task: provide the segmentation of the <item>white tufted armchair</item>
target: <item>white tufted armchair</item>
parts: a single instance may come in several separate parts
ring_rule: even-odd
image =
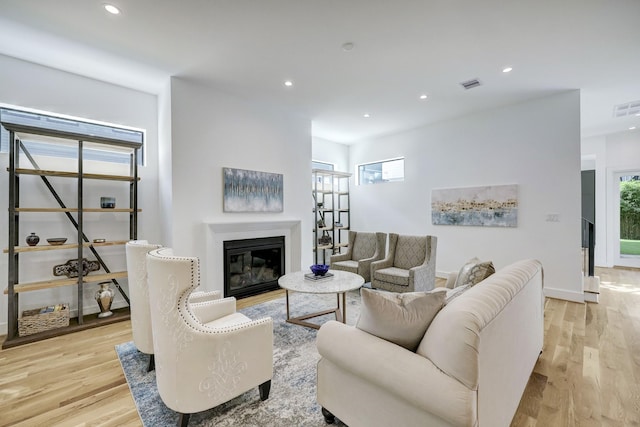
[[[376,233],[349,231],[348,250],[342,254],[332,255],[330,259],[330,267],[335,270],[341,270],[351,272],[362,276],[365,282],[370,282],[371,278],[370,271],[371,262],[383,259],[385,254],[387,234],[383,233]]]
[[[154,284],[150,288],[151,315],[156,359],[156,380],[160,396],[167,407],[181,414],[177,425],[187,426],[190,414],[215,407],[257,386],[262,401],[268,398],[273,372],[273,326],[271,318],[252,320],[235,310],[235,297],[197,303],[188,303],[189,294],[198,286],[200,278],[198,257],[175,257],[171,248],[161,248],[147,253],[147,266],[149,282]]]
[[[154,370],[154,362],[153,339],[151,323],[149,300],[149,286],[147,278],[146,255],[149,251],[160,248],[160,244],[150,244],[145,240],[133,240],[126,243],[126,257],[128,276],[131,320],[133,340],[136,347],[140,352],[150,355],[148,371]],[[190,297],[190,302],[201,302],[220,298],[221,294],[218,290],[208,292],[193,292]]]
[[[389,247],[387,255],[384,260],[376,261],[371,264],[371,287],[396,292],[428,291],[433,289],[435,285],[436,251],[437,245],[437,236],[412,236],[389,233]]]

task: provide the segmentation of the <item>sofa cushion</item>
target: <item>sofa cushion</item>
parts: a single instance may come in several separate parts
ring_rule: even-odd
[[[409,280],[409,270],[399,268],[395,267],[391,267],[378,270],[374,273],[376,280],[403,286],[408,286]]]
[[[472,286],[480,282],[488,277],[496,271],[491,261],[482,262],[477,258],[473,258],[464,265],[459,272],[453,288],[470,284]]]
[[[446,294],[445,292],[428,293],[421,292],[397,293],[361,288],[362,301],[361,312],[356,327],[368,333],[413,351],[417,348],[431,322],[443,305]]]
[[[446,305],[450,303],[464,292],[469,289],[474,285],[471,284],[467,284],[465,285],[459,286],[453,289],[450,289],[446,291],[446,295],[444,303],[444,305]]]

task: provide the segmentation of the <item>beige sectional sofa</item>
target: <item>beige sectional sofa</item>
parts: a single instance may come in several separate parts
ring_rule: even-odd
[[[317,338],[317,347],[321,356],[317,373],[317,399],[328,422],[334,415],[350,427],[401,426],[471,426],[492,427],[509,426],[543,345],[543,276],[541,263],[534,260],[522,260],[502,269],[450,301],[436,314],[415,353],[353,327],[332,321],[322,325]]]

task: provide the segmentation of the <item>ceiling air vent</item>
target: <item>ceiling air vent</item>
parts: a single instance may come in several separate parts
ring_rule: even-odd
[[[614,106],[613,115],[614,118],[636,115],[640,115],[640,100],[638,101],[634,101]]]
[[[470,89],[477,87],[481,85],[480,81],[477,79],[474,79],[463,82],[460,83],[460,84],[463,88],[467,90]]]

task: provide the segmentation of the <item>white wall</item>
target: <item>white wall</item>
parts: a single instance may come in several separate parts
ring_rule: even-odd
[[[177,255],[200,256],[204,288],[211,290],[223,290],[221,278],[222,258],[219,262],[220,271],[206,271],[207,260],[206,222],[261,222],[301,220],[301,230],[309,230],[309,233],[301,233],[302,265],[311,264],[312,199],[310,190],[311,150],[311,122],[272,108],[267,108],[181,78],[172,78],[171,89],[172,143],[172,207],[173,215],[172,244]],[[227,167],[284,174],[284,213],[223,213],[222,167]],[[299,265],[290,267],[293,271],[301,269]]]
[[[158,181],[158,185],[161,190],[158,195],[159,209],[158,215],[161,225],[161,238],[159,241],[167,247],[172,247],[173,243],[172,238],[172,226],[173,222],[172,205],[172,164],[171,113],[171,81],[168,80],[166,86],[158,97],[159,134],[158,147],[158,168],[159,172],[157,177]]]
[[[344,172],[349,171],[349,146],[344,144],[339,143],[316,137],[312,137],[312,159],[315,161],[319,161],[334,164],[334,170]]]
[[[0,55],[0,103],[138,128],[146,129],[146,148],[147,164],[140,169],[139,206],[143,211],[139,217],[139,238],[159,239],[159,218],[152,213],[157,212],[157,137],[157,104],[155,96],[86,78],[5,56]],[[65,251],[50,251],[20,255],[21,266],[20,279],[27,281],[45,280],[54,278],[51,273],[53,265],[62,263],[76,256],[75,250]],[[63,214],[23,214],[20,229],[21,245],[31,230],[37,233],[45,245],[45,238],[63,236],[72,238],[74,231]],[[20,294],[20,310],[61,302],[69,302],[76,308],[76,294],[74,286],[58,288]],[[128,238],[128,218],[118,217],[113,214],[102,214],[98,217],[86,215],[87,223],[94,235],[88,237]],[[0,154],[0,230],[0,246],[5,249],[8,245],[7,225],[8,193],[7,154]],[[51,197],[38,180],[25,177],[21,179],[22,206],[51,204]],[[99,196],[109,192],[121,193],[122,183],[88,183],[85,187],[85,201],[99,203]],[[112,271],[126,270],[123,247],[117,249],[113,247],[101,252]],[[85,287],[85,313],[100,312],[93,295],[98,285],[92,284]],[[3,295],[0,299],[0,334],[6,333],[7,308],[7,297]],[[70,198],[69,206],[75,205],[75,193],[70,181],[59,181],[62,195]],[[7,255],[0,256],[0,276],[6,287],[7,269]],[[52,159],[38,159],[53,168],[66,166],[70,162]],[[113,306],[120,306],[125,303],[118,297]],[[105,164],[92,166],[104,168]],[[93,259],[89,251],[87,258]],[[122,283],[126,289],[126,279]]]
[[[493,261],[498,269],[522,258],[537,258],[544,264],[546,295],[576,301],[583,301],[581,276],[580,225],[580,152],[579,91],[566,93],[476,114],[398,134],[361,142],[351,146],[350,161],[355,164],[405,156],[405,182],[352,186],[352,228],[359,230],[434,235],[438,237],[437,268],[439,272],[457,271],[467,260],[475,256]],[[435,226],[431,224],[430,198],[432,189],[493,185],[518,184],[519,198],[518,227],[514,228]],[[546,214],[559,214],[559,222],[546,222]]]
[[[616,253],[619,249],[618,235],[615,228],[619,226],[617,210],[619,206],[616,189],[619,185],[614,176],[617,172],[636,171],[640,170],[640,130],[633,130],[598,137],[586,138],[582,141],[582,158],[595,158],[596,170],[596,244],[595,263],[599,266],[612,267],[618,263]]]

